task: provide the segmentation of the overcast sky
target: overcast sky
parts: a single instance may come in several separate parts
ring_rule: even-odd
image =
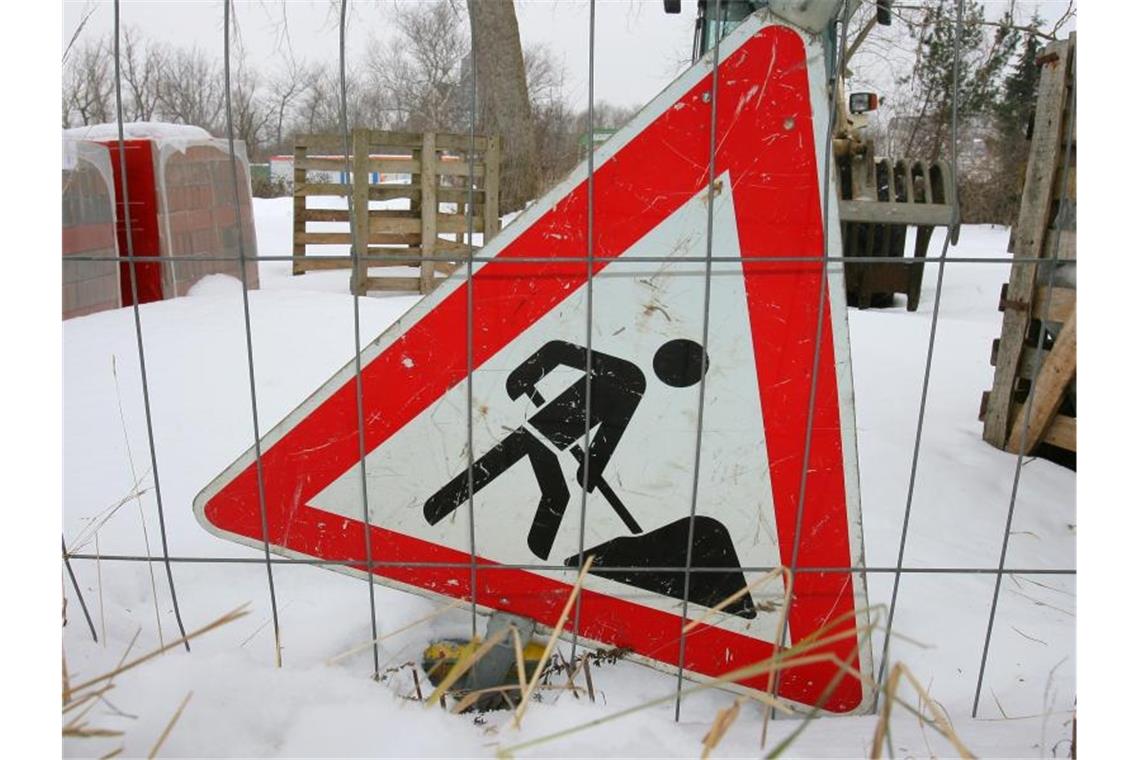
[[[643,105],[688,65],[696,7],[696,0],[683,0],[681,16],[664,14],[662,0],[596,0],[596,100],[623,106]],[[338,32],[336,10],[340,3],[329,0],[235,0],[235,11],[247,58],[263,71],[271,71],[286,56],[286,28],[293,53],[301,59],[337,61]],[[586,107],[590,0],[515,0],[523,46],[543,44],[566,66],[568,99],[578,108]],[[121,0],[122,25],[136,27],[149,38],[180,45],[196,45],[208,53],[222,57],[222,0]],[[348,34],[349,60],[365,51],[370,39],[383,39],[389,34],[392,8],[424,0],[361,0],[351,3]],[[104,36],[113,28],[111,0],[63,0],[63,44],[68,43],[86,12],[95,9],[80,38]],[[1047,20],[1055,19],[1067,5],[1067,0],[1016,0],[1018,15],[1026,19],[1036,7]],[[883,89],[897,73],[889,63],[871,61],[868,53],[862,83]],[[997,17],[1010,0],[984,0],[988,15]]]

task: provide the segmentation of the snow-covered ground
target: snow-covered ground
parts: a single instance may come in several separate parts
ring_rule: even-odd
[[[115,688],[86,718],[90,724],[127,732],[123,738],[68,740],[66,754],[95,757],[124,744],[126,756],[146,755],[187,693],[194,693],[161,752],[184,756],[483,755],[598,719],[672,692],[672,676],[625,662],[594,669],[597,703],[563,694],[532,706],[520,730],[511,729],[506,715],[456,716],[414,702],[410,669],[399,670],[381,684],[372,681],[369,649],[329,664],[328,660],[371,638],[367,586],[355,579],[309,566],[276,566],[273,575],[280,612],[283,667],[276,668],[265,565],[178,563],[172,567],[186,629],[193,630],[246,602],[252,614],[194,641],[192,655],[176,650],[116,679]],[[902,579],[892,649],[947,711],[966,745],[980,757],[1067,755],[1075,690],[1075,577],[1014,574],[1003,583],[978,720],[969,718],[995,576],[929,573]],[[991,385],[990,342],[1001,331],[996,299],[1009,268],[1001,264],[948,265],[906,556],[908,567],[988,567],[998,563],[1016,459],[983,443],[977,415],[981,393]],[[192,497],[253,442],[241,293],[238,282],[220,276],[201,282],[188,297],[141,307],[150,397],[170,555],[257,558],[258,553],[208,535],[191,514]],[[70,550],[107,554],[141,554],[161,552],[131,310],[118,310],[67,321],[64,326],[64,531]],[[892,566],[897,558],[937,271],[928,267],[920,310],[849,310],[867,563],[871,567]],[[288,262],[262,262],[260,290],[249,293],[260,426],[266,431],[351,358],[353,309],[346,270],[291,276]],[[73,565],[101,636],[93,644],[71,592],[63,643],[72,679],[95,676],[115,666],[136,634],[133,655],[160,644],[151,576],[146,563],[75,561]],[[541,755],[696,755],[717,711],[732,704],[732,695],[708,690],[687,701],[678,724],[670,702],[523,751]],[[1074,472],[1035,458],[1023,468],[1006,563],[1011,568],[1075,568]],[[788,754],[799,756],[865,756],[871,747],[875,717],[816,720],[796,740]],[[415,661],[430,638],[469,633],[468,615],[454,609],[381,641],[382,668]],[[253,210],[262,254],[290,251],[290,199],[256,200]],[[443,606],[415,596],[375,587],[380,634],[396,631]],[[898,755],[952,754],[952,746],[904,712],[895,711],[890,737]],[[760,707],[747,704],[714,755],[762,755]],[[359,299],[362,339],[368,342],[418,299],[400,295]],[[967,226],[951,256],[1004,256],[1008,230]],[[165,571],[152,566],[163,640],[177,636]],[[873,572],[867,581],[872,605],[889,603],[892,575]],[[776,720],[769,729],[768,750],[796,729],[799,721]],[[139,482],[142,498],[126,501],[95,533],[91,528]]]

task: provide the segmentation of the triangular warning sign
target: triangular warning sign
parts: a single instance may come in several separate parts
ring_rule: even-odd
[[[708,58],[686,72],[596,152],[592,310],[587,308],[587,183],[583,166],[485,246],[470,282],[456,274],[362,352],[365,458],[374,581],[416,592],[470,600],[554,626],[575,578],[581,547],[596,558],[582,590],[580,636],[599,644],[629,647],[637,659],[660,666],[678,666],[688,537],[693,532],[688,618],[703,621],[686,636],[685,673],[711,679],[771,656],[786,614],[789,645],[826,629],[819,649],[869,673],[869,646],[854,635],[866,605],[863,577],[843,570],[861,563],[862,549],[849,352],[843,303],[840,267],[829,268],[814,408],[809,410],[823,264],[795,258],[821,256],[827,222],[832,257],[840,247],[834,197],[822,219],[827,101],[819,40],[756,14],[723,41],[718,82],[715,182],[708,188],[712,76]],[[255,456],[251,449],[221,474],[194,502],[199,520],[215,534],[286,555],[362,563],[337,569],[364,575],[365,548],[354,364],[347,365],[261,441],[267,536],[263,536]],[[861,681],[826,661],[787,669],[780,678],[781,696],[838,713],[864,708],[869,694]],[[790,608],[780,578],[760,585],[713,613],[710,608],[764,575],[767,567],[791,565],[805,449],[809,450],[798,566]],[[706,387],[695,521],[690,519],[701,380]],[[713,254],[705,341],[705,259],[711,202]],[[468,296],[472,299],[472,385],[468,390]],[[739,688],[765,690],[768,677],[741,680]],[[469,500],[468,461],[473,454],[474,507]],[[589,446],[585,438],[587,386],[590,394]]]

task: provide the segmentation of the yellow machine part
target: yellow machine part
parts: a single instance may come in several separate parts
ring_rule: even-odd
[[[422,666],[433,685],[438,685],[454,665],[473,653],[482,643],[480,637],[472,640],[448,639],[433,642],[425,648],[422,658]],[[538,642],[530,642],[523,647],[523,659],[527,678],[531,678],[545,647]]]

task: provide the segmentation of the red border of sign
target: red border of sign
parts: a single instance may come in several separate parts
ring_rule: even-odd
[[[818,257],[823,249],[820,186],[805,47],[798,31],[767,25],[748,38],[719,65],[716,174],[727,177],[734,198],[765,433],[781,560],[790,565],[803,458],[823,262],[771,262],[769,257]],[[595,255],[618,256],[686,202],[707,189],[711,77],[709,73],[595,170]],[[364,563],[364,524],[312,507],[309,500],[359,462],[355,377],[342,373],[343,384],[278,438],[262,452],[269,544],[294,554]],[[586,266],[566,259],[585,255],[587,189],[583,180],[515,236],[504,235],[484,250],[495,257],[473,273],[475,369],[586,282]],[[366,449],[371,452],[467,376],[466,283],[444,291],[427,313],[414,311],[392,331],[404,330],[362,368]],[[825,303],[817,392],[804,507],[804,538],[797,558],[800,566],[845,568],[852,565],[839,400],[829,303]],[[593,641],[633,648],[639,655],[675,666],[679,660],[680,616],[585,589],[580,634]],[[800,572],[788,620],[792,643],[830,623],[841,639],[822,649],[860,668],[853,581],[849,573]],[[493,561],[477,556],[477,603],[554,625],[571,585],[522,569],[494,569]],[[713,678],[773,654],[770,643],[709,624],[690,632],[684,668]],[[202,516],[213,528],[262,542],[255,464],[247,453],[248,465],[205,502]],[[372,559],[387,562],[469,562],[471,555],[371,525]],[[373,567],[376,576],[455,598],[471,599],[470,574],[463,569]],[[815,705],[838,673],[833,663],[818,663],[784,671],[780,695]],[[832,712],[852,711],[864,703],[865,690],[858,678],[843,674],[822,706]],[[768,682],[764,675],[741,684],[762,691]]]

